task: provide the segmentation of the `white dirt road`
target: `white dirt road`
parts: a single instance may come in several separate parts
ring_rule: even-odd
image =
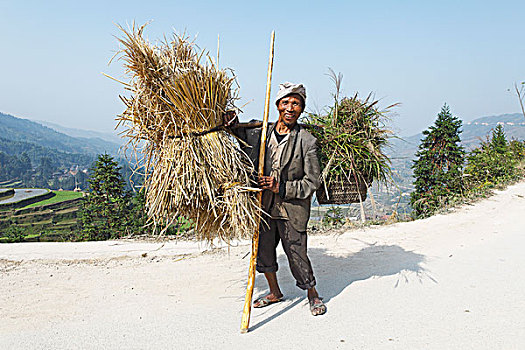
[[[525,349],[525,183],[519,183],[471,206],[466,206],[451,213],[413,222],[348,231],[342,235],[312,236],[309,241],[309,249],[320,292],[328,307],[327,315],[315,317],[310,315],[304,292],[296,287],[281,249],[279,277],[286,300],[263,309],[253,309],[249,334],[240,334],[239,330],[247,274],[249,245],[245,241],[230,249],[219,248],[204,252],[205,245],[188,242],[150,243],[126,241],[75,243],[35,243],[0,245],[0,349],[306,349]],[[263,277],[257,276],[255,298],[265,292]]]

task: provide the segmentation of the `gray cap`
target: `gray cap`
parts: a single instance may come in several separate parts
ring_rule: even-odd
[[[286,82],[279,85],[279,90],[276,97],[275,103],[278,104],[279,100],[291,94],[298,94],[303,100],[305,106],[306,103],[306,91],[305,87],[301,84],[295,84],[288,82]]]

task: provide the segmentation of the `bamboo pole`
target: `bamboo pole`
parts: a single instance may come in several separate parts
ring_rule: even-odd
[[[241,333],[247,333],[249,325],[254,284],[255,280],[255,269],[258,249],[259,237],[259,232],[260,216],[257,220],[257,225],[252,237],[252,247],[248,279],[247,288],[241,323]],[[275,32],[272,31],[271,36],[270,51],[268,67],[266,92],[265,107],[261,135],[259,158],[259,164],[258,173],[259,177],[264,176],[264,170],[266,143],[266,138],[268,123],[270,101],[271,83],[273,66],[274,46]],[[260,206],[262,206],[262,197],[263,191],[259,191],[257,197]]]

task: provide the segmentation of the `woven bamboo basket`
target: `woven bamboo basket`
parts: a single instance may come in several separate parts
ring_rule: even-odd
[[[359,203],[361,198],[362,202],[366,199],[368,186],[367,181],[361,179],[358,182],[354,181],[345,180],[341,182],[337,181],[332,182],[327,185],[322,183],[320,188],[316,192],[317,202],[320,204],[344,204]]]

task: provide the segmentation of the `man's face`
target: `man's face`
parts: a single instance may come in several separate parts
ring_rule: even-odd
[[[279,121],[283,123],[288,127],[292,127],[297,121],[299,117],[303,110],[303,102],[300,96],[294,94],[285,97],[280,100],[277,107],[279,114]]]

